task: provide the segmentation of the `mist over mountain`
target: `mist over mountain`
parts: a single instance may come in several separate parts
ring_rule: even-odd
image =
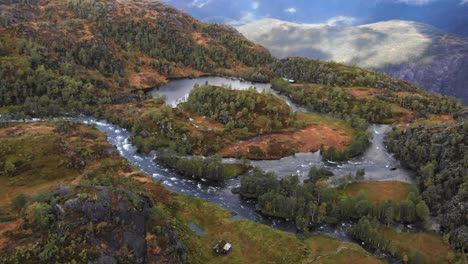
[[[468,98],[468,91],[465,86],[468,81],[468,39],[458,36],[449,34],[427,25],[409,21],[394,20],[358,26],[331,26],[323,24],[299,24],[272,19],[265,19],[239,27],[238,30],[248,38],[265,46],[277,57],[300,56],[352,64],[380,71],[401,79],[419,84],[429,91],[454,96],[462,99],[466,102]]]
[[[355,0],[313,1],[293,0],[289,1],[273,0],[241,0],[237,1],[221,0],[163,0],[163,1],[186,11],[195,17],[206,22],[215,22],[228,23],[232,25],[242,25],[265,18],[272,18],[299,23],[333,23],[339,21],[345,25],[360,25],[392,20],[399,20],[414,21],[430,25],[452,34],[468,36],[468,1],[462,0],[375,0],[371,1]]]

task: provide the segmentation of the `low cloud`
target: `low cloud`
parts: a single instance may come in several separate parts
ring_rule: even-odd
[[[191,7],[202,8],[211,2],[211,0],[194,0],[190,2],[188,6]]]
[[[233,26],[239,26],[254,22],[255,21],[265,18],[266,17],[258,17],[252,12],[246,12],[244,11],[239,19],[236,20],[232,19],[226,19],[225,22],[226,23]]]
[[[354,25],[357,21],[357,19],[353,17],[343,16],[338,16],[330,18],[326,22],[326,24],[330,26],[347,26]]]
[[[291,7],[284,10],[284,11],[288,13],[296,13],[297,11],[297,9],[293,7]]]
[[[402,3],[403,3],[411,5],[422,5],[427,4],[438,0],[398,0],[395,2]],[[462,0],[465,1],[467,0]]]

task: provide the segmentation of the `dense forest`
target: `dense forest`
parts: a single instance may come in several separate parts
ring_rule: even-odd
[[[208,117],[224,125],[227,131],[238,128],[253,132],[256,134],[261,134],[275,132],[295,125],[295,121],[294,114],[288,105],[282,100],[271,94],[265,93],[259,93],[256,89],[252,88],[246,91],[239,91],[226,88],[209,86],[201,86],[193,89],[190,93],[187,102],[183,105],[197,114]]]
[[[389,150],[395,153],[397,158],[404,162],[409,167],[418,172],[417,180],[422,192],[422,196],[431,209],[432,213],[438,217],[443,232],[449,235],[451,243],[466,250],[468,246],[468,213],[466,209],[468,205],[468,125],[465,115],[459,117],[460,123],[445,125],[421,126],[403,129],[394,129],[387,137],[387,143]]]
[[[394,79],[385,75],[372,71],[353,66],[349,66],[342,64],[296,57],[279,60],[273,65],[273,71],[279,76],[305,83],[312,83],[332,86],[351,87],[359,86],[366,87],[372,87],[397,91],[418,91],[418,88],[404,81]]]

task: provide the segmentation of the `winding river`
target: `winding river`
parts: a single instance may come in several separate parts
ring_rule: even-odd
[[[154,162],[155,154],[144,154],[138,153],[136,148],[130,143],[130,132],[114,124],[87,116],[81,116],[70,120],[78,121],[85,124],[91,124],[107,135],[108,142],[115,146],[121,155],[136,167],[148,175],[161,182],[170,189],[176,192],[193,196],[215,203],[236,214],[232,219],[247,219],[274,227],[287,232],[295,232],[295,225],[291,222],[263,216],[256,211],[254,203],[240,199],[239,195],[231,193],[232,189],[240,185],[240,178],[232,179],[220,184],[215,184],[183,177],[169,170],[158,165]],[[369,128],[373,135],[372,141],[368,150],[361,156],[344,163],[332,163],[322,161],[319,153],[300,153],[279,160],[269,161],[252,161],[252,165],[267,170],[276,172],[279,177],[295,174],[305,178],[311,166],[322,166],[331,170],[339,177],[349,173],[353,173],[359,169],[365,169],[366,173],[365,180],[372,180],[387,181],[392,180],[412,183],[412,172],[403,168],[400,164],[386,149],[384,143],[384,134],[389,130],[391,126],[373,124]],[[166,103],[175,106],[180,102],[186,99],[190,91],[196,83],[202,85],[207,83],[211,85],[228,86],[234,89],[248,89],[254,86],[260,91],[270,92],[285,100],[294,111],[306,111],[305,109],[296,105],[286,98],[276,93],[269,84],[253,83],[237,79],[217,77],[205,77],[201,78],[177,80],[150,92],[153,96],[165,95],[167,98]],[[345,230],[349,225],[343,224],[339,226],[331,227],[325,225],[317,228],[317,232],[326,234],[344,241],[353,241],[346,234]],[[394,264],[396,260],[386,255],[382,256]],[[224,162],[236,162],[236,159],[225,159]],[[37,118],[28,121],[42,121]]]
[[[382,125],[374,124],[370,126],[369,131],[372,135],[371,145],[363,155],[348,162],[338,164],[323,161],[319,153],[300,153],[278,160],[251,161],[251,164],[262,169],[276,172],[280,178],[287,175],[296,174],[305,178],[311,166],[321,166],[331,170],[339,177],[352,173],[359,169],[365,169],[366,173],[365,180],[380,181],[399,181],[412,183],[413,173],[401,166],[399,161],[395,159],[386,149],[384,142],[385,133],[392,128],[388,125]],[[305,108],[299,106],[293,103],[286,97],[277,93],[268,83],[254,83],[233,78],[213,77],[202,77],[195,79],[185,79],[173,81],[166,85],[155,89],[150,93],[154,96],[166,95],[166,103],[176,108],[177,104],[186,100],[194,85],[203,85],[205,84],[228,87],[239,90],[244,90],[254,87],[259,91],[264,91],[275,95],[286,101],[289,106],[295,111],[308,112]],[[224,162],[239,162],[235,159],[225,159]]]

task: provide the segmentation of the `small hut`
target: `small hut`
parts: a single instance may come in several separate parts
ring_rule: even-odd
[[[295,83],[297,82],[293,79],[285,78],[283,78],[283,80],[289,83]]]
[[[219,254],[228,254],[232,249],[232,245],[224,240],[220,240],[213,248],[214,253]]]

